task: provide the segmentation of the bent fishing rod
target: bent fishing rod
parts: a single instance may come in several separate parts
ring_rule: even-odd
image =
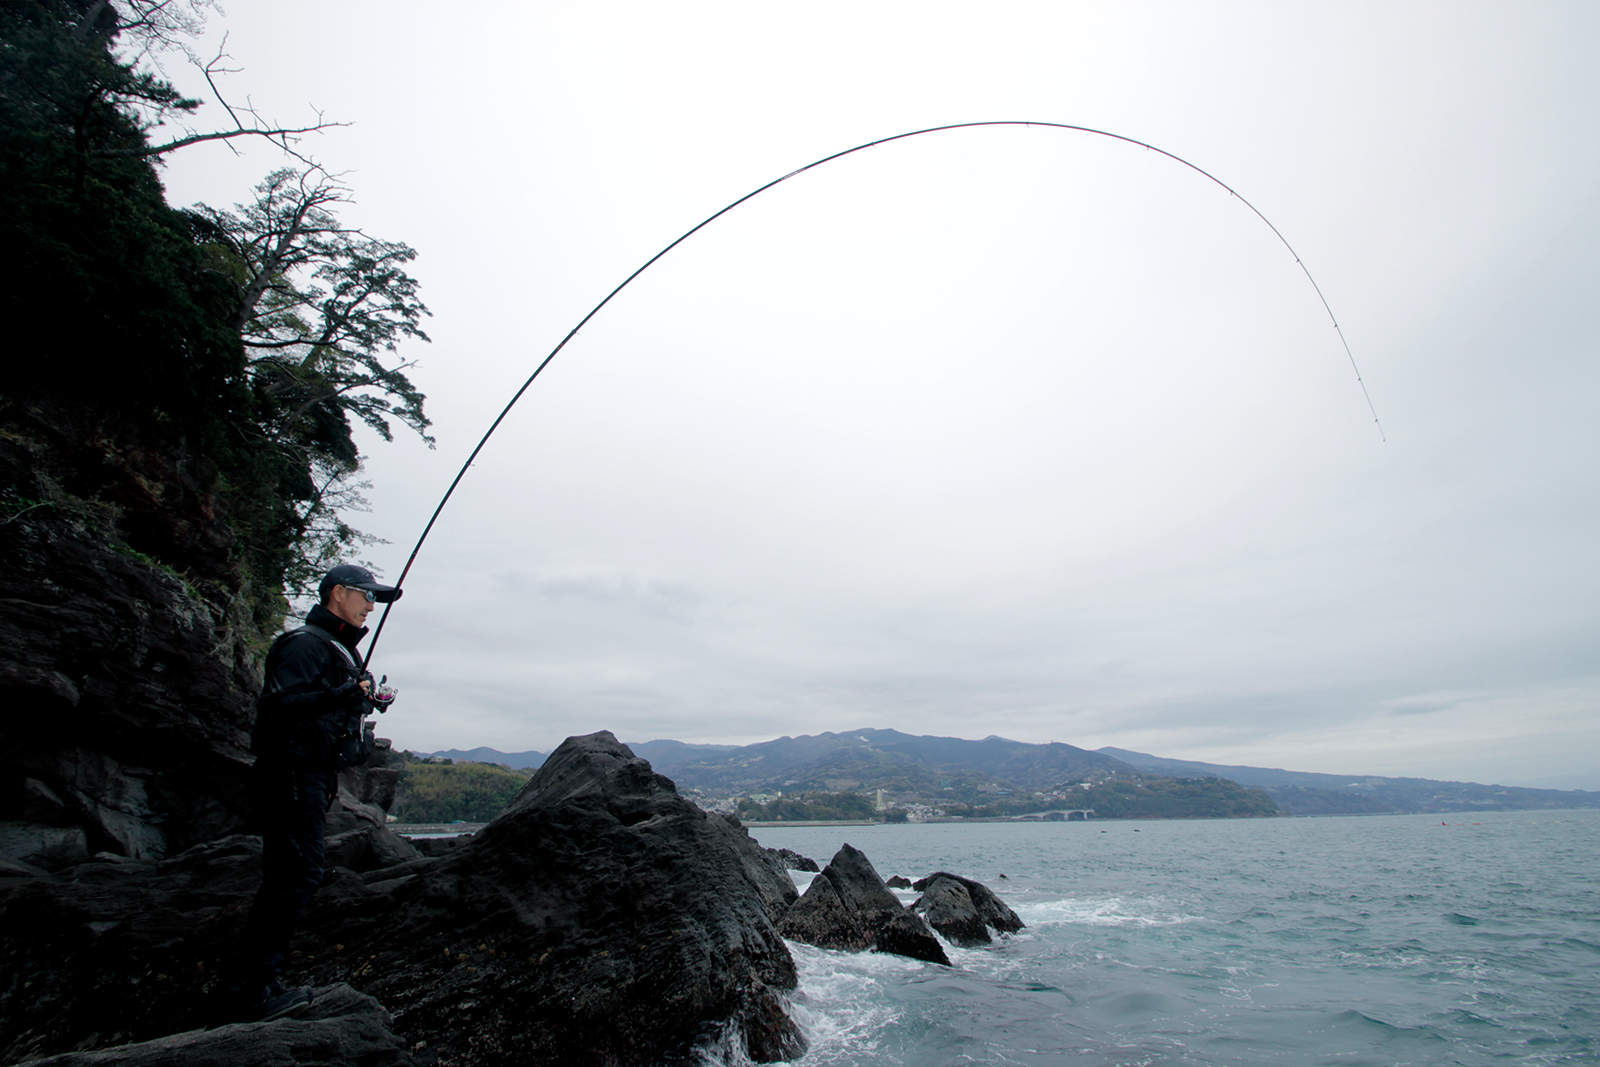
[[[1109,131],[1071,124],[1020,120],[1001,120],[960,123],[924,128],[875,140],[831,154],[791,171],[747,193],[698,223],[651,257],[611,291],[580,320],[542,360],[493,421],[450,484],[419,537],[395,585],[399,590],[444,508],[484,446],[523,395],[561,350],[615,297],[644,272],[686,240],[732,210],[776,186],[827,163],[871,148],[914,137],[947,131],[985,127],[1022,127],[1054,129],[1100,136],[1153,151],[1196,172],[1228,192],[1266,225],[1290,253],[1318,296],[1342,344],[1382,439],[1386,441],[1376,410],[1344,334],[1325,295],[1298,253],[1273,223],[1247,199],[1210,172],[1181,157],[1149,143]],[[369,645],[366,658],[369,665],[394,601],[388,602]]]

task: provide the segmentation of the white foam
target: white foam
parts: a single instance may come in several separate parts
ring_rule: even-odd
[[[1201,920],[1202,917],[1164,907],[1163,902],[1153,899],[1129,899],[1114,897],[1070,898],[1022,905],[1014,909],[1027,925],[1073,925],[1144,928],[1177,925]]]
[[[886,988],[900,985],[910,975],[926,969],[930,964],[890,954],[870,952],[856,953],[823,949],[791,941],[788,945],[799,973],[799,989],[789,1004],[789,1012],[807,1038],[809,1048],[802,1060],[806,1067],[825,1065],[856,1065],[879,1050],[880,1034],[901,1020],[901,1012],[886,994]]]

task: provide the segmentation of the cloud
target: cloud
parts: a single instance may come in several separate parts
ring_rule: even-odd
[[[1383,35],[1335,5],[1307,5],[1262,21],[1253,5],[1164,12],[1160,33],[1135,9],[1023,4],[955,20],[924,7],[860,12],[852,35],[762,9],[637,10],[624,24],[583,6],[518,8],[496,38],[404,4],[379,24],[354,11],[304,10],[346,62],[323,64],[293,35],[295,1],[229,17],[242,95],[280,99],[286,84],[356,125],[329,137],[327,159],[355,175],[361,226],[416,245],[435,345],[412,352],[441,447],[370,443],[371,527],[387,538],[390,575],[482,431],[545,353],[629,272],[714,209],[807,161],[875,137],[970,116],[1035,116],[1122,131],[1185,155],[1235,186],[1292,240],[1336,313],[1389,435],[1382,443],[1323,303],[1276,237],[1236,200],[1172,161],[1127,145],[1040,129],[966,131],[895,142],[806,173],[721,218],[664,258],[589,323],[541,377],[476,461],[418,559],[379,656],[405,692],[387,727],[412,747],[550,748],[567,734],[603,727],[629,737],[734,742],[857,726],[1122,747],[1217,762],[1452,778],[1581,774],[1593,744],[1600,510],[1593,280],[1600,271],[1599,154],[1579,130],[1600,87],[1588,9],[1396,9]],[[243,157],[182,153],[167,168],[176,201],[235,201],[269,165],[254,147]]]

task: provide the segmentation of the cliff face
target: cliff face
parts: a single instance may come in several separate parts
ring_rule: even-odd
[[[61,462],[65,442],[0,436],[0,777],[0,858],[53,870],[103,851],[134,858],[160,858],[241,826],[243,772],[249,762],[247,732],[260,679],[255,648],[261,642],[227,569],[227,526],[209,514],[170,455],[104,452],[105,463]],[[69,468],[104,491],[91,498],[69,492],[56,472]],[[150,550],[187,563],[186,578],[152,560]]]

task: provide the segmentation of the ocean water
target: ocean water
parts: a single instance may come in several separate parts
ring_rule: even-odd
[[[1158,1065],[1359,1065],[1600,1064],[1600,811],[1313,819],[757,828],[752,831],[766,846],[791,848],[825,864],[843,841],[864,850],[881,874],[918,878],[939,868],[982,880],[1018,912],[1028,928],[988,949],[949,949],[952,969],[874,953],[850,954],[791,944],[802,976],[793,1011],[811,1040],[805,1067],[939,1067],[970,1064],[1147,1067]]]

